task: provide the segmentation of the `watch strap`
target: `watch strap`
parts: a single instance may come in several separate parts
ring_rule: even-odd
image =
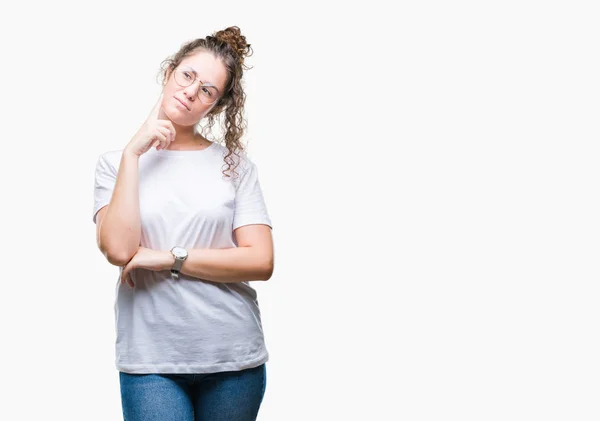
[[[175,257],[175,261],[171,269],[171,273],[174,275],[178,276],[181,269],[184,261],[186,259],[182,259]]]
[[[175,260],[173,265],[170,270],[171,274],[174,279],[178,279],[183,263],[186,259],[187,255],[186,256],[182,258],[177,256],[171,251],[172,254]]]

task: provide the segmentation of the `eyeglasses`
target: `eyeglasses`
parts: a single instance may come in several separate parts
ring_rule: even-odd
[[[219,90],[213,85],[209,83],[202,83],[201,80],[197,95],[200,101],[206,104],[212,104],[219,99]],[[182,87],[187,87],[195,83],[197,76],[196,72],[192,69],[184,67],[175,69],[174,74],[174,79],[176,83]]]

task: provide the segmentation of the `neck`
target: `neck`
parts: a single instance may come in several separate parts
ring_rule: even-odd
[[[207,148],[212,143],[202,136],[194,132],[194,127],[190,126],[186,127],[180,126],[174,124],[176,135],[175,139],[170,144],[166,150],[195,150]]]

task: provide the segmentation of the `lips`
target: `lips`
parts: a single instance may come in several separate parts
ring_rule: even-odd
[[[186,104],[180,100],[176,97],[173,98],[175,99],[180,103],[189,111],[190,109],[187,104]]]

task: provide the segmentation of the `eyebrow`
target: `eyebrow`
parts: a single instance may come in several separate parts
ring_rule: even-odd
[[[205,82],[201,80],[201,81],[203,85],[213,87],[220,93],[220,90],[213,84],[209,82]],[[182,66],[187,69],[189,69],[197,78],[198,76],[198,74],[195,69],[192,68],[188,66]]]

